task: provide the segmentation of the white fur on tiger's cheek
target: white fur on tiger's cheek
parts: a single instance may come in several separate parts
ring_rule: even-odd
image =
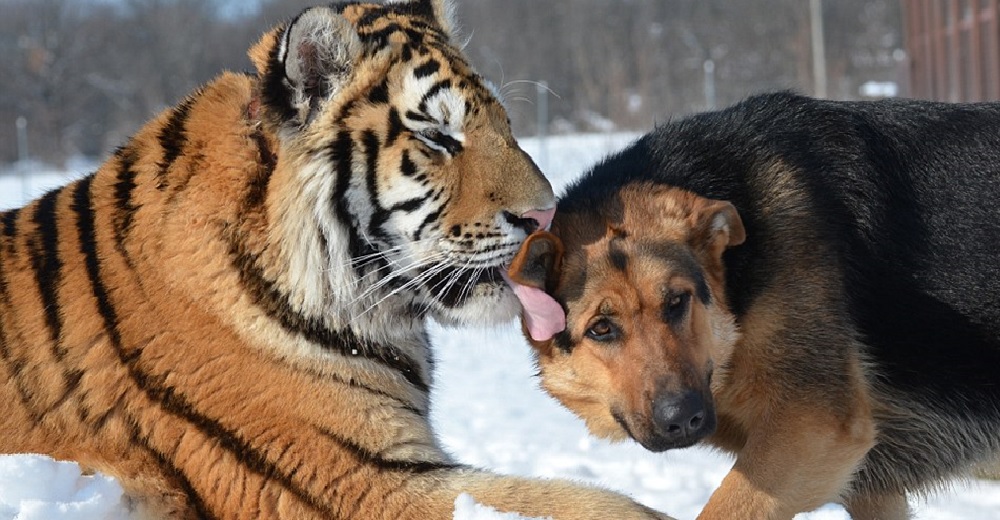
[[[494,286],[481,286],[474,289],[472,296],[465,301],[461,307],[455,308],[439,308],[434,315],[435,320],[443,325],[454,326],[488,326],[501,324],[509,322],[518,316],[520,311],[520,303],[506,284]]]
[[[330,269],[330,260],[337,261],[348,258],[346,249],[339,251],[323,251],[321,238],[325,236],[329,245],[342,244],[347,242],[346,236],[333,214],[326,214],[318,209],[333,195],[335,177],[329,173],[330,166],[322,162],[314,162],[303,167],[299,174],[300,182],[297,193],[290,193],[281,199],[282,205],[290,207],[279,210],[285,216],[281,223],[282,250],[287,258],[288,269],[283,273],[292,303],[304,314],[314,317],[324,315],[329,295],[340,302],[348,295],[343,292],[343,286],[352,286],[344,277],[350,273]],[[317,208],[312,212],[300,211],[297,207]]]

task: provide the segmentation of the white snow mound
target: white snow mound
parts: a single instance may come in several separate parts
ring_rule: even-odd
[[[490,507],[477,503],[471,495],[464,493],[458,496],[455,502],[455,508],[453,520],[553,520],[550,518],[525,517],[515,513],[502,513]]]
[[[123,490],[113,478],[98,474],[91,476],[83,476],[77,463],[56,461],[42,455],[22,455],[14,456],[0,455],[0,520],[125,520],[129,518],[127,508],[122,500]]]

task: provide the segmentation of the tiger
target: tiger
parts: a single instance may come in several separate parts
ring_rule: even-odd
[[[450,326],[511,320],[520,308],[501,272],[528,234],[550,223],[556,202],[549,183],[513,137],[508,116],[494,88],[474,71],[455,41],[454,4],[447,0],[411,0],[380,3],[344,2],[310,8],[265,33],[248,52],[255,71],[223,73],[147,123],[93,173],[0,216],[0,397],[6,417],[0,423],[0,453],[43,453],[117,478],[136,517],[198,519],[451,519],[456,499],[466,494],[493,510],[560,519],[667,519],[620,493],[568,481],[505,476],[456,462],[438,443],[428,419],[433,358],[427,327],[429,318]]]

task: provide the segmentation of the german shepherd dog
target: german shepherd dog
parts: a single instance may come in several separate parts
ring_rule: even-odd
[[[537,355],[543,387],[582,418],[594,434],[615,439],[630,436],[653,452],[686,447],[702,440],[736,455],[736,463],[698,518],[739,519],[788,518],[831,501],[843,504],[854,519],[908,518],[907,494],[924,492],[998,459],[1000,440],[1000,104],[949,104],[913,101],[833,102],[780,93],[754,97],[730,108],[664,125],[596,166],[564,192],[551,233],[538,233],[526,242],[509,273],[522,300],[524,325]]]

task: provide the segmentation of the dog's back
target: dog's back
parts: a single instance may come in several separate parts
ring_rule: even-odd
[[[786,364],[791,373],[783,384],[822,387],[824,377],[836,378],[843,355],[825,344],[823,334],[855,334],[857,338],[829,338],[831,344],[857,343],[866,364],[865,376],[875,403],[877,440],[852,485],[869,495],[924,489],[1000,452],[1000,218],[1000,104],[961,105],[913,101],[827,102],[786,94],[757,96],[724,111],[700,115],[660,127],[624,151],[604,161],[568,189],[560,202],[560,213],[580,212],[598,206],[631,181],[653,181],[690,190],[705,197],[731,201],[739,211],[747,231],[747,243],[725,253],[728,300],[737,318],[745,315],[770,291],[808,291],[811,278],[828,276],[840,297],[818,303],[836,308],[846,323],[826,328],[813,323],[801,342],[802,353],[783,352],[799,358]],[[812,318],[809,310],[787,309],[804,321]]]

